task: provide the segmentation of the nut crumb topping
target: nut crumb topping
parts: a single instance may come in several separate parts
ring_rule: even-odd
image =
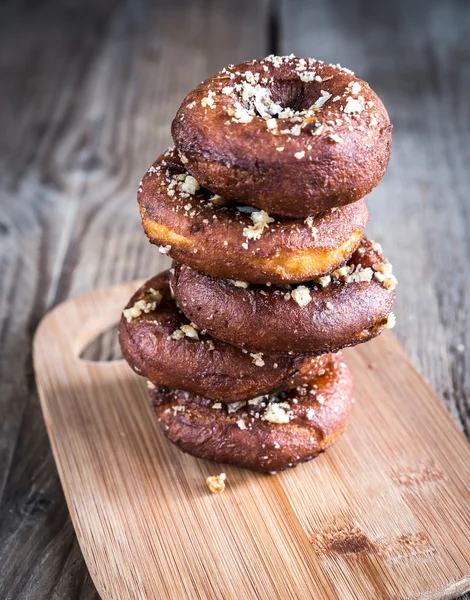
[[[243,236],[249,239],[256,240],[260,238],[265,228],[269,226],[267,225],[275,221],[265,210],[261,210],[259,211],[255,211],[250,214],[250,216],[254,224],[250,226],[244,227],[243,232]]]
[[[229,414],[236,412],[239,408],[243,407],[246,405],[246,401],[237,401],[226,405],[227,406],[228,415]]]
[[[312,216],[308,216],[305,220],[304,222],[311,230],[313,240],[315,240],[317,236],[318,232],[318,230],[317,228],[313,226],[314,221],[314,217]]]
[[[315,279],[314,282],[324,288],[325,287],[327,287],[331,281],[331,276],[329,275],[324,275],[326,276],[322,276]]]
[[[374,278],[381,283],[386,289],[391,290],[395,289],[398,282],[396,278],[392,272],[392,267],[391,263],[385,262],[381,263],[376,263],[371,266],[374,272]]]
[[[397,282],[395,277],[391,273],[392,267],[390,263],[382,263],[379,265],[373,265],[373,267],[362,268],[361,264],[355,265],[346,265],[336,270],[331,273],[331,281],[340,281],[344,283],[363,282],[371,282],[373,277],[387,289],[394,289]],[[324,284],[320,282],[321,278],[317,278],[314,283],[318,283],[324,287],[330,283],[323,280],[327,283]],[[382,266],[385,270],[390,273],[389,275],[383,274],[381,270]],[[379,270],[375,270],[377,266],[380,266]]]
[[[197,329],[191,324],[185,324],[187,325],[182,325],[180,329],[184,332],[185,336],[194,339],[199,339],[199,337]]]
[[[306,416],[308,420],[312,420],[314,418],[315,414],[315,409],[313,408],[309,408],[306,414]]]
[[[162,294],[158,291],[150,287],[144,294],[142,299],[135,302],[133,306],[123,311],[123,315],[126,319],[128,323],[142,315],[142,313],[148,313],[156,309],[156,308],[160,303],[162,299]]]
[[[253,405],[258,406],[265,407],[268,397],[267,395],[261,395],[263,396],[258,396],[247,401],[248,405]]]
[[[289,423],[290,419],[293,418],[293,413],[290,406],[288,402],[271,402],[268,406],[261,419],[276,424],[282,424]]]
[[[191,323],[192,324],[186,324],[175,330],[171,335],[171,339],[176,340],[180,340],[186,337],[194,339],[199,340],[199,336],[198,332],[199,328],[195,324]]]
[[[212,493],[222,493],[225,489],[226,473],[221,473],[220,475],[210,476],[206,478],[206,484],[209,489]]]
[[[344,143],[343,142],[342,138],[339,135],[335,134],[330,134],[329,137],[333,142],[340,144]]]
[[[208,96],[203,98],[201,101],[201,105],[204,107],[209,106],[210,108],[214,108],[215,106],[215,102],[213,98],[215,96],[215,92],[214,92],[210,90],[208,92]]]
[[[164,246],[158,246],[158,250],[160,254],[164,255],[168,255],[172,247],[171,245],[168,245]]]
[[[395,315],[392,311],[386,319],[382,324],[382,325],[384,329],[392,329],[396,324],[396,319]]]
[[[249,283],[244,281],[236,280],[229,279],[228,281],[234,286],[236,287],[245,288],[245,289],[249,287]]]
[[[364,103],[364,99],[361,97],[357,98],[348,97],[343,112],[347,114],[356,113],[360,113],[365,109]]]
[[[306,306],[311,302],[312,298],[310,291],[306,286],[300,285],[295,288],[291,293],[292,299],[302,308]]]
[[[253,364],[257,365],[255,366],[261,367],[265,366],[265,363],[263,359],[263,354],[261,353],[250,353],[250,355],[253,359]]]
[[[200,185],[196,179],[192,176],[190,175],[186,175],[184,181],[180,186],[182,191],[188,193],[192,195],[194,195],[196,191],[200,189]]]
[[[380,243],[370,240],[371,248],[373,251],[379,254],[383,254],[383,249]]]

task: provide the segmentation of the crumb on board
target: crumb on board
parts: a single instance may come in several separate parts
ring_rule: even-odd
[[[209,476],[206,480],[206,484],[209,489],[212,493],[222,493],[225,489],[226,473],[222,473],[219,475]]]

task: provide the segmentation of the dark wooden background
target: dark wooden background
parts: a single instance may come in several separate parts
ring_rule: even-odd
[[[197,83],[229,63],[276,53],[316,57],[350,67],[382,96],[394,124],[393,156],[386,177],[370,198],[371,222],[367,232],[383,244],[399,278],[396,334],[466,434],[470,434],[469,398],[470,164],[470,5],[469,1],[265,0],[138,0],[52,1],[31,0],[0,4],[0,449],[0,599],[5,600],[97,600],[97,596],[82,559],[68,515],[40,413],[31,360],[31,338],[42,315],[59,301],[104,286],[151,275],[161,268],[163,259],[147,242],[140,225],[135,199],[137,184],[149,164],[170,144],[170,122],[182,99]],[[105,340],[90,351],[102,359],[113,355],[113,343]]]

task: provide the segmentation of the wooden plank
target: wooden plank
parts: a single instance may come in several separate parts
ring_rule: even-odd
[[[46,317],[38,329],[34,346],[35,369],[45,419],[72,519],[91,575],[103,600],[200,598],[205,599],[272,598],[393,600],[418,598],[449,598],[470,588],[470,537],[468,502],[470,483],[470,445],[390,333],[345,352],[356,382],[356,399],[351,426],[335,447],[311,462],[272,477],[225,465],[228,489],[217,497],[204,488],[207,475],[220,472],[222,466],[183,454],[163,437],[151,412],[145,382],[130,371],[125,361],[89,363],[78,358],[81,347],[119,317],[124,301],[137,286],[127,284],[89,294],[62,304]]]
[[[407,351],[437,392],[460,427],[470,436],[470,296],[467,283],[470,279],[469,242],[470,214],[468,196],[470,181],[468,136],[470,132],[470,123],[467,98],[470,92],[468,31],[470,27],[470,12],[465,4],[459,2],[399,1],[393,2],[298,0],[293,4],[287,0],[281,2],[281,52],[313,57],[347,66],[369,82],[388,108],[394,128],[392,157],[388,171],[383,180],[370,196],[371,221],[368,230],[369,236],[382,243],[398,277],[396,312],[397,322],[396,332]]]
[[[46,439],[33,382],[29,348],[32,331],[45,310],[66,296],[123,279],[149,274],[160,267],[140,231],[137,214],[132,207],[136,183],[159,149],[168,143],[168,126],[175,106],[192,85],[224,64],[266,53],[266,4],[262,2],[206,2],[167,3],[96,1],[87,3],[40,2],[1,4],[0,71],[4,101],[0,105],[0,275],[0,414],[0,596],[7,598],[96,598],[77,549]],[[374,194],[370,234],[382,240],[400,278],[397,328],[400,338],[459,422],[468,426],[468,295],[466,289],[468,244],[467,162],[468,115],[467,111],[468,13],[461,2],[373,3],[310,3],[296,0],[295,9],[282,4],[282,21],[271,28],[271,43],[275,45],[277,29],[282,35],[280,49],[346,63],[367,79],[384,98],[395,124],[394,155],[388,175]],[[106,343],[97,351],[99,356],[113,355],[113,348]],[[94,227],[95,214],[100,214],[102,229]],[[106,220],[103,210],[119,208]],[[163,57],[172,68],[162,69]],[[99,85],[103,75],[109,86]]]
[[[0,265],[2,281],[0,288],[0,516],[0,597],[4,600],[65,598],[88,599],[97,597],[78,550],[42,422],[32,374],[30,339],[40,316],[62,298],[114,282],[155,273],[165,263],[143,235],[134,198],[140,176],[170,142],[170,122],[180,102],[196,83],[228,63],[265,54],[267,3],[190,1],[165,2],[100,0],[80,3],[43,2],[3,4],[0,10],[0,72],[3,93],[0,108]],[[114,349],[105,343],[98,353],[103,357]]]

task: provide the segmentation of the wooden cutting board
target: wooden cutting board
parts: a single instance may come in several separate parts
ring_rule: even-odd
[[[124,361],[90,362],[78,358],[82,348],[116,321],[137,283],[99,291],[64,303],[47,315],[37,330],[34,346],[35,369],[45,420],[71,516],[88,568],[102,598],[115,600],[212,599],[366,599],[453,598],[470,588],[470,447],[426,382],[422,379],[390,332],[373,341],[344,353],[356,379],[356,402],[349,430],[332,449],[311,462],[273,477],[193,458],[180,452],[161,435],[149,409],[145,382],[130,371]],[[212,495],[205,486],[206,476],[226,472],[228,485],[224,494]]]

